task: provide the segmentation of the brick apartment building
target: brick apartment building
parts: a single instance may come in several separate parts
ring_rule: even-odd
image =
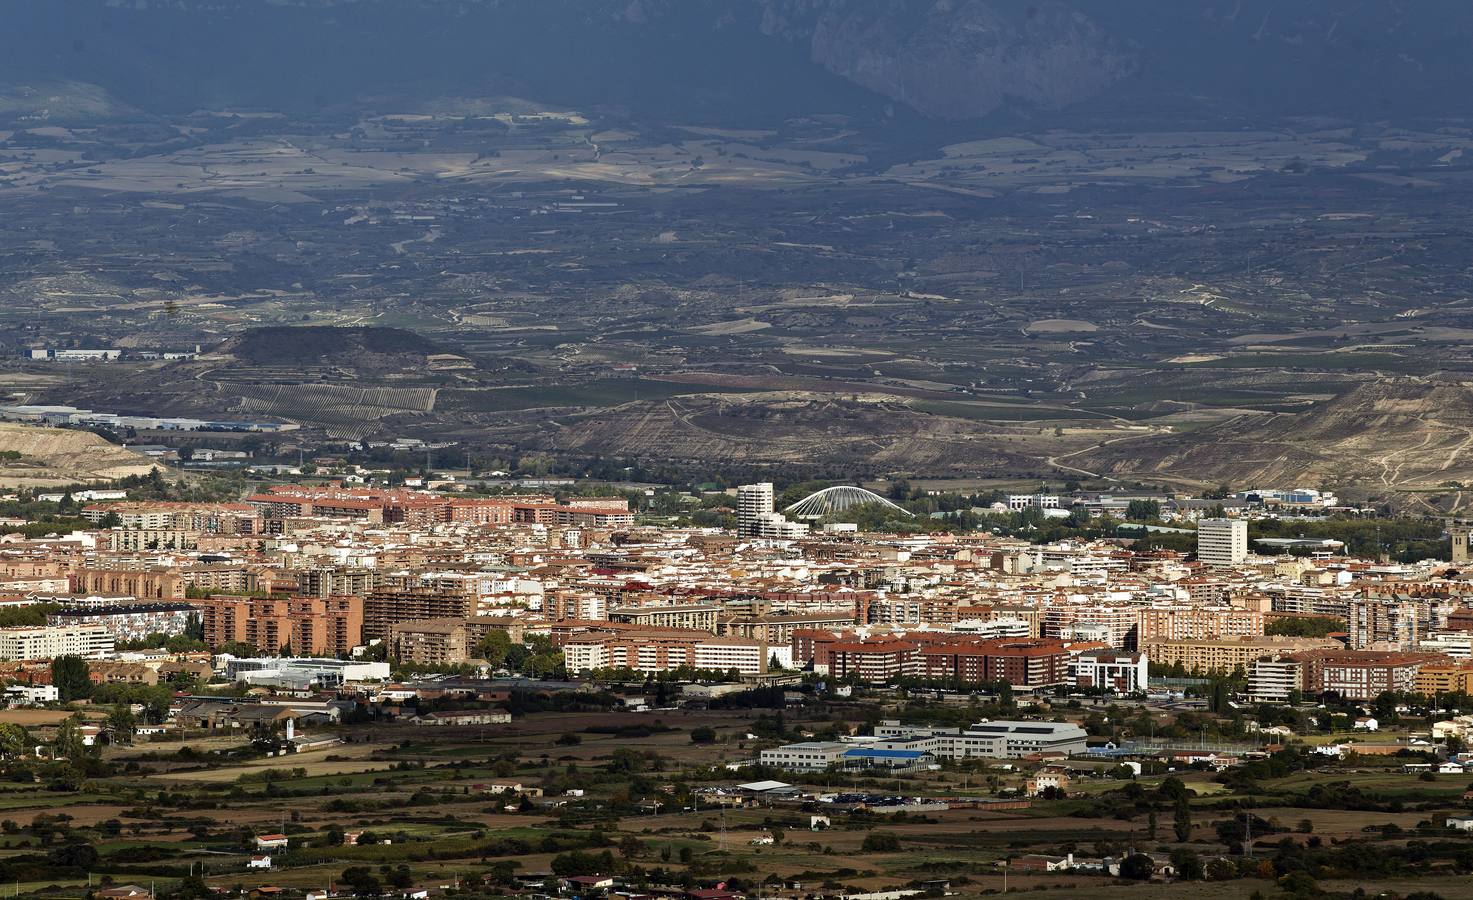
[[[193,603],[201,612],[205,640],[212,648],[235,642],[250,644],[262,653],[277,654],[288,648],[294,653],[309,655],[336,655],[348,653],[363,642],[364,618],[364,599],[352,596],[322,598],[302,597],[281,599],[271,598],[218,596]]]
[[[1387,691],[1411,692],[1416,689],[1417,673],[1422,666],[1445,663],[1447,659],[1439,654],[1415,652],[1328,651],[1302,653],[1294,658],[1302,664],[1303,692],[1310,696],[1331,692],[1349,700],[1368,701]]]
[[[463,619],[473,617],[477,611],[477,598],[470,593],[420,587],[380,588],[369,593],[363,600],[363,640],[388,639],[393,624],[420,620],[452,618]]]
[[[397,660],[423,665],[464,663],[476,656],[476,649],[488,632],[495,630],[506,632],[512,643],[523,643],[525,636],[525,621],[517,618],[485,616],[469,618],[446,618],[401,622],[390,625],[388,641],[390,653]]]
[[[1063,641],[1044,639],[999,639],[965,643],[952,641],[942,642],[920,648],[915,675],[931,679],[955,681],[968,684],[1005,681],[1017,688],[1041,688],[1068,683],[1068,654]]]
[[[885,683],[905,676],[970,684],[1004,681],[1024,690],[1068,683],[1068,654],[1064,642],[1050,639],[1005,638],[989,640],[939,633],[870,640],[829,640],[810,630],[794,631],[795,662],[803,658],[797,654],[811,652],[816,667],[826,666],[828,673],[839,679],[853,677],[866,683]]]

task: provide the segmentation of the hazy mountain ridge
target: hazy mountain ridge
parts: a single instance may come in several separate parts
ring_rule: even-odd
[[[930,116],[972,118],[1007,108],[1056,110],[1080,104],[1162,97],[1207,99],[1250,114],[1331,114],[1366,117],[1468,108],[1473,61],[1463,50],[1473,32],[1473,7],[1448,1],[1427,3],[1242,0],[1184,4],[1174,0],[519,0],[80,0],[3,0],[0,9],[13,25],[0,36],[0,84],[80,81],[102,86],[125,104],[176,111],[215,104],[321,108],[391,89],[423,92],[474,91],[510,84],[549,102],[604,104],[713,119],[812,112],[877,112],[890,100]]]

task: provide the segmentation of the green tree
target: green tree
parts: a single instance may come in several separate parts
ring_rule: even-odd
[[[1181,778],[1174,775],[1166,777],[1156,791],[1159,795],[1176,803],[1184,803],[1190,795],[1189,790]]]
[[[57,688],[60,699],[65,702],[91,697],[93,686],[86,661],[75,655],[66,655],[54,658],[51,664],[52,683]]]
[[[1126,513],[1127,521],[1155,521],[1160,519],[1161,515],[1160,503],[1156,500],[1137,499],[1128,501]]]
[[[1191,839],[1192,823],[1190,808],[1185,799],[1181,799],[1176,805],[1173,822],[1174,835],[1178,843],[1185,843]]]
[[[493,669],[499,669],[505,666],[507,658],[512,642],[507,632],[503,629],[490,629],[484,636],[477,645],[476,652],[479,657],[486,660]]]
[[[34,745],[34,741],[23,727],[13,723],[0,723],[0,754],[12,758],[23,755]]]
[[[113,736],[113,740],[125,743],[131,743],[136,732],[137,726],[137,721],[129,706],[121,703],[114,706],[107,718],[106,723]]]
[[[1204,872],[1202,860],[1196,852],[1185,848],[1177,848],[1171,852],[1171,861],[1179,880],[1199,880],[1203,878]]]
[[[1154,863],[1150,857],[1144,854],[1132,854],[1120,862],[1120,877],[1132,880],[1148,880],[1154,872]]]
[[[899,839],[895,834],[887,832],[871,832],[864,838],[861,849],[865,852],[898,852],[901,848]]]
[[[382,893],[382,886],[379,880],[369,868],[362,866],[356,866],[345,869],[342,873],[339,880],[350,888],[355,895],[362,896],[376,896]]]
[[[99,858],[98,851],[90,844],[69,840],[68,842],[51,850],[48,856],[48,860],[52,865],[68,868],[89,869],[97,865]]]
[[[88,750],[81,731],[82,718],[78,715],[68,717],[59,724],[53,742],[53,748],[57,756],[73,761],[78,760],[85,756]]]
[[[1278,635],[1304,637],[1323,638],[1334,632],[1345,630],[1346,624],[1343,620],[1333,617],[1301,616],[1281,616],[1273,619],[1266,623],[1264,630],[1266,635]]]

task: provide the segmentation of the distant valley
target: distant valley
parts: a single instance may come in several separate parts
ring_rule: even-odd
[[[1466,29],[1471,14],[1450,5],[1438,26],[1393,4],[1296,3],[1292,16],[1254,2],[1203,5],[1190,17],[1168,4],[799,2],[581,4],[573,26],[559,3],[238,3],[27,7],[40,29],[0,58],[0,350],[0,388],[9,404],[67,404],[103,412],[293,423],[282,447],[330,453],[352,442],[410,436],[490,460],[541,452],[591,462],[633,461],[696,476],[715,468],[752,475],[1042,480],[1203,485],[1271,478],[1443,513],[1466,506],[1471,282],[1466,263],[1473,161],[1473,118],[1453,95],[1430,117],[1434,87],[1461,79],[1464,56],[1434,52]],[[233,26],[249,21],[271,57],[204,59]],[[85,365],[29,358],[36,349],[116,347],[123,359]],[[361,38],[413,14],[395,51]],[[307,50],[329,34],[343,46],[328,74]],[[1380,106],[1380,90],[1397,90],[1395,117]]]

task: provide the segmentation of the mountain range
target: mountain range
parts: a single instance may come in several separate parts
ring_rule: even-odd
[[[8,27],[0,32],[0,113],[18,107],[60,116],[57,85],[90,85],[105,91],[116,110],[178,113],[200,107],[259,107],[317,113],[340,105],[461,95],[510,94],[555,103],[623,108],[639,114],[728,122],[826,112],[886,119],[906,115],[963,120],[992,115],[1145,114],[1194,109],[1220,116],[1333,116],[1367,120],[1466,113],[1473,101],[1463,88],[1473,76],[1473,6],[1445,0],[1199,0],[580,0],[4,0],[0,5]],[[79,105],[97,113],[96,97]]]

